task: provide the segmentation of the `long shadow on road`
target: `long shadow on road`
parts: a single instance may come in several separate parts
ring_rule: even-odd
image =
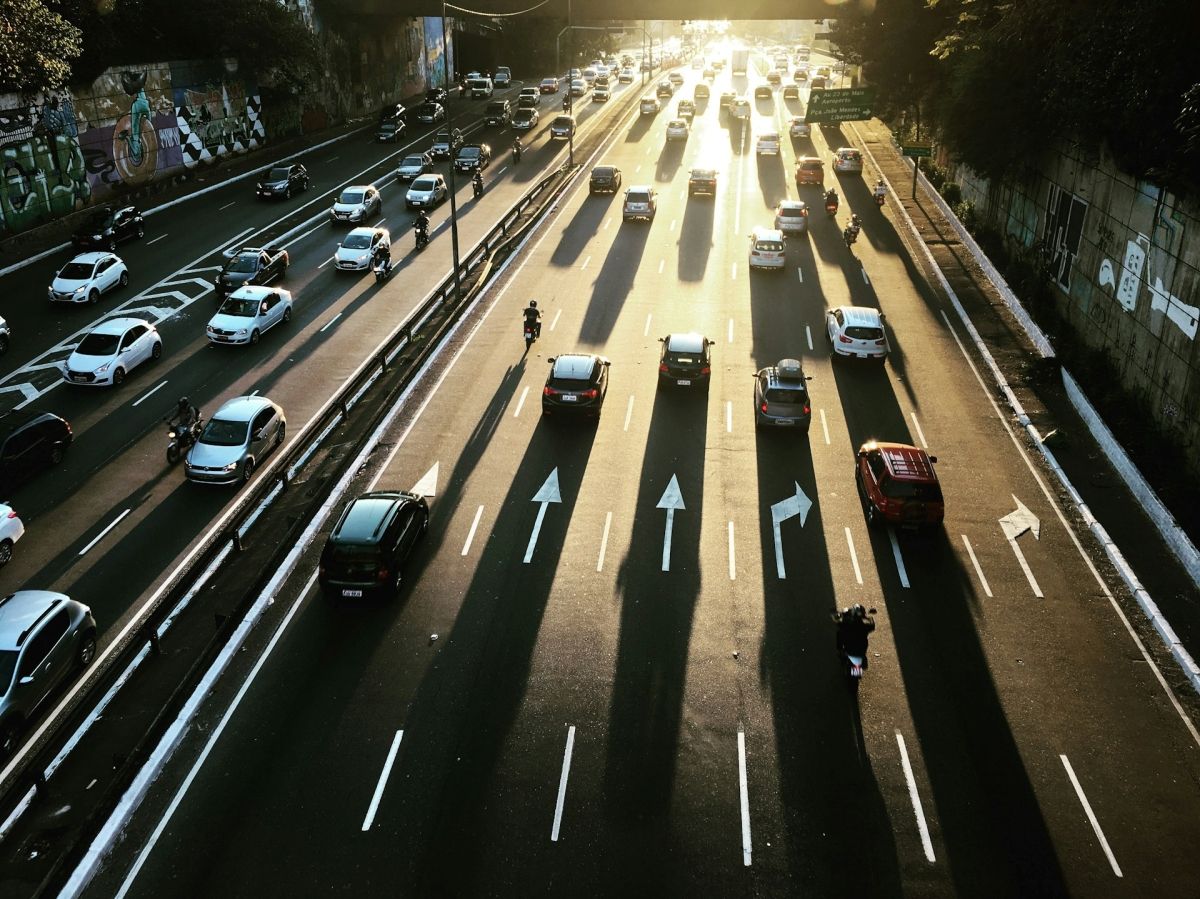
[[[590,300],[581,324],[578,341],[583,347],[603,347],[610,336],[626,300],[631,292],[654,222],[646,223],[634,221],[622,225],[594,281]]]

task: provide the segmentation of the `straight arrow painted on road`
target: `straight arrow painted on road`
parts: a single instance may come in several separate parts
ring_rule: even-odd
[[[561,503],[561,498],[557,468],[554,468],[532,501],[540,504],[535,523],[527,547],[523,562],[527,565],[531,561],[549,503]]]
[[[800,487],[798,482],[794,482],[795,494],[772,505],[771,511],[777,569],[777,578],[785,579],[786,575],[780,525],[787,519],[799,515],[802,528],[813,504]]]
[[[1039,598],[1045,598],[1035,577],[1017,542],[1017,538],[1027,531],[1031,531],[1036,539],[1040,539],[1040,521],[1035,514],[1013,495],[1017,508],[998,520],[1008,542],[1035,596]]]
[[[429,471],[412,487],[410,492],[429,498],[436,495],[439,472],[439,463],[436,461]]]
[[[673,475],[656,508],[667,510],[662,559],[662,571],[670,571],[670,564],[674,511],[685,508],[676,475]]]

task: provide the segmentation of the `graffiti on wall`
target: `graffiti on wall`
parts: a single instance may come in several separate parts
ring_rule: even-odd
[[[73,100],[69,94],[45,96],[38,102],[0,108],[0,234],[19,232],[68,213],[88,202],[92,193],[80,144]]]
[[[184,165],[189,168],[212,162],[223,155],[241,153],[258,147],[265,138],[265,131],[261,118],[261,104],[258,96],[247,96],[241,84],[220,81],[199,86],[182,87],[175,90],[176,116]]]
[[[426,67],[426,82],[429,87],[447,87],[445,72],[448,60],[443,60],[443,36],[442,21],[440,17],[425,17],[424,24],[425,51],[423,55]]]

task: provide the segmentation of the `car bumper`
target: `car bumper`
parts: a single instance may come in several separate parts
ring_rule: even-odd
[[[775,225],[776,229],[781,231],[786,234],[798,234],[807,232],[807,220],[797,222],[776,221]]]
[[[789,428],[808,432],[810,428],[811,417],[784,417],[768,415],[756,410],[755,415],[756,426],[767,428]]]
[[[88,293],[63,295],[52,292],[47,296],[51,302],[58,303],[74,303],[76,304],[88,302]]]
[[[62,372],[62,377],[64,382],[72,385],[88,387],[106,387],[112,385],[112,374],[108,373],[101,376],[97,376],[90,372],[68,372]]]
[[[325,596],[349,599],[356,599],[377,596],[386,592],[386,586],[374,581],[364,582],[320,579],[319,584]]]
[[[237,483],[241,480],[241,464],[231,472],[185,467],[185,475],[188,480],[197,483],[217,485],[227,485]]]
[[[257,197],[262,198],[269,198],[282,197],[285,195],[285,191],[281,190],[277,191],[274,189],[258,189],[256,192]]]
[[[665,374],[659,372],[659,385],[683,389],[704,389],[708,386],[710,375],[687,375]]]
[[[881,361],[886,358],[887,353],[885,349],[866,349],[846,348],[842,345],[835,343],[832,350],[835,355],[847,358],[854,358]]]
[[[250,337],[248,333],[244,335],[220,334],[221,333],[206,332],[206,336],[209,341],[214,344],[225,345],[244,345],[250,343]]]
[[[575,402],[549,401],[543,397],[542,410],[544,415],[553,416],[599,417],[601,413],[603,402],[592,401],[582,402]]]
[[[757,259],[752,257],[749,261],[749,267],[752,269],[783,269],[786,264],[786,259],[782,257],[778,259]]]

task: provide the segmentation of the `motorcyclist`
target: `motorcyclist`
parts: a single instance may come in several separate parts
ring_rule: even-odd
[[[178,399],[176,410],[166,421],[176,427],[177,432],[182,434],[192,431],[200,419],[200,409],[192,404],[187,396],[182,396]]]
[[[836,189],[831,188],[824,194],[824,205],[827,211],[831,209],[835,213],[839,205],[839,197]]]
[[[514,164],[515,164],[520,162],[523,150],[523,146],[520,137],[518,136],[514,138],[512,146],[512,155]]]
[[[563,97],[562,104],[562,108],[564,112],[568,112],[570,108],[571,103],[571,99],[569,95]]]
[[[474,195],[478,196],[482,194],[484,189],[484,184],[481,170],[477,168],[474,173],[472,180]]]
[[[541,313],[537,306],[536,300],[530,300],[529,304],[523,311],[525,327],[533,330],[535,338],[540,337],[541,317]]]
[[[429,226],[429,217],[426,211],[421,209],[415,217],[413,226],[419,240],[423,241],[427,241],[429,236],[428,232]]]
[[[867,666],[866,657],[869,643],[868,636],[875,628],[874,620],[860,603],[834,614],[834,618],[837,624],[837,647],[840,653],[863,658],[863,668]]]
[[[376,247],[373,254],[373,267],[377,270],[381,269],[386,274],[391,265],[390,250],[390,246],[386,243],[381,241]]]
[[[886,187],[883,180],[879,178],[874,188],[873,194],[877,202],[878,202],[886,197]]]

